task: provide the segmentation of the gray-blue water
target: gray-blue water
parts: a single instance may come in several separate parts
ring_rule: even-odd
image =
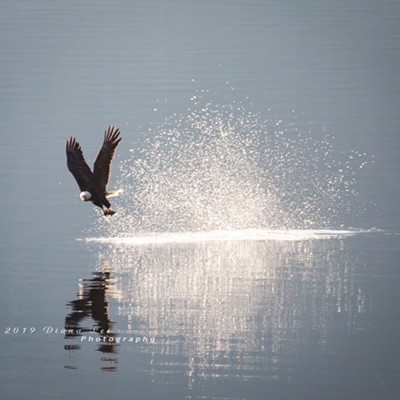
[[[1,153],[1,240],[0,244],[1,354],[0,377],[2,396],[8,399],[132,398],[149,399],[397,399],[400,388],[400,310],[400,205],[399,201],[400,5],[397,1],[201,1],[116,1],[40,1],[3,1],[0,6],[0,104],[2,128]],[[106,222],[92,206],[80,202],[78,188],[65,163],[65,141],[76,134],[90,165],[94,160],[109,122],[118,125],[123,135],[112,169],[111,186],[122,186],[125,193],[111,202],[118,213]]]

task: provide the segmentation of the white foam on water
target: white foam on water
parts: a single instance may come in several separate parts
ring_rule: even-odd
[[[240,229],[238,230],[220,230],[197,232],[171,232],[149,233],[118,237],[89,237],[84,240],[90,243],[101,243],[119,245],[128,245],[132,246],[189,243],[222,242],[220,241],[301,241],[316,240],[339,239],[345,238],[365,233],[371,233],[377,230],[349,229],[344,230],[328,229],[288,229],[278,230],[256,229]]]

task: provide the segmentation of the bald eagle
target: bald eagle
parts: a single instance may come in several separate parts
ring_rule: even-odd
[[[73,136],[68,140],[66,145],[67,165],[69,170],[75,178],[81,191],[80,194],[81,201],[90,201],[94,204],[102,209],[104,216],[110,216],[116,213],[111,209],[111,205],[107,198],[117,195],[119,191],[111,192],[107,192],[107,187],[110,175],[110,170],[112,159],[121,138],[119,138],[120,132],[114,125],[109,125],[108,129],[105,133],[102,147],[95,161],[93,173],[87,164],[84,158],[81,147]]]

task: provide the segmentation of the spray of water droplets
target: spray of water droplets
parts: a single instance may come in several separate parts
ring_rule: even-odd
[[[155,129],[150,130],[145,142],[131,149],[132,157],[122,164],[118,186],[124,190],[123,195],[115,201],[118,212],[109,223],[100,222],[112,236],[128,235],[140,232],[187,231],[258,228],[271,229],[319,228],[341,226],[353,209],[355,171],[362,166],[358,153],[352,152],[336,162],[331,137],[325,133],[318,141],[310,134],[299,131],[293,119],[289,124],[279,120],[269,121],[249,105],[234,101],[227,105],[223,105],[197,97],[193,107],[184,115],[173,115]]]

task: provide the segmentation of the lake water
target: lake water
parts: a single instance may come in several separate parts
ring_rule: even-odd
[[[0,101],[3,130],[0,167],[2,190],[0,259],[1,271],[1,352],[0,381],[4,399],[130,398],[145,399],[397,399],[400,391],[400,208],[399,163],[400,89],[400,4],[395,1],[304,1],[179,1],[57,2],[4,1],[0,6],[0,44],[1,54]],[[90,165],[94,160],[109,122],[121,128],[123,138],[114,160],[110,185],[124,190],[111,204],[118,214],[106,221],[93,206],[81,203],[77,185],[66,167],[65,142],[72,134],[78,138]]]

